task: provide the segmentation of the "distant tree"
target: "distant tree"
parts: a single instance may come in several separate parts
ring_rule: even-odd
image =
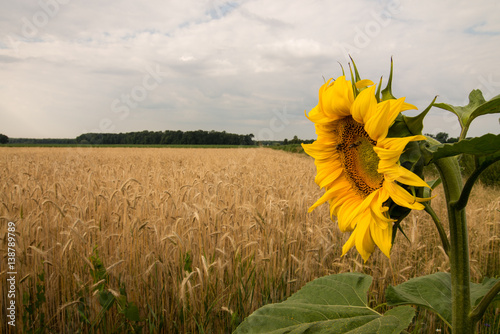
[[[446,143],[449,135],[447,133],[443,132],[439,132],[435,137],[435,139],[442,143]]]
[[[289,142],[292,144],[299,144],[301,141],[298,137],[297,135],[294,135],[293,139]]]
[[[444,132],[440,132],[435,135],[427,133],[425,135],[434,139],[440,142],[441,143],[453,143],[458,142],[459,139],[456,137],[448,137],[450,136],[446,133]]]
[[[1,134],[0,135],[0,144],[5,144],[9,142],[9,140],[8,136]]]
[[[253,137],[254,139],[255,137],[253,133],[246,135],[246,140],[248,145],[254,145]]]

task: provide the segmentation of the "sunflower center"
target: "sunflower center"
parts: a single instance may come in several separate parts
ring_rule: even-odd
[[[383,174],[379,174],[377,171],[379,160],[380,160],[373,148],[377,144],[369,136],[365,130],[363,125],[357,122],[351,117],[347,117],[337,121],[339,122],[338,143],[336,147],[341,159],[342,164],[348,180],[356,191],[364,198],[374,191],[382,187],[383,179]]]

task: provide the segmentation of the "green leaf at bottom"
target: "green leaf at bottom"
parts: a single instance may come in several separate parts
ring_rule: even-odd
[[[321,277],[307,284],[299,291],[282,303],[267,305],[257,310],[251,315],[236,329],[235,334],[248,333],[270,333],[274,334],[287,333],[365,333],[396,334],[408,327],[414,316],[414,309],[408,306],[395,308],[382,315],[370,308],[367,301],[367,293],[372,281],[372,277],[357,273],[345,273]]]
[[[430,275],[414,278],[395,287],[389,286],[386,291],[386,298],[389,305],[393,306],[402,305],[417,305],[428,309],[436,313],[451,327],[452,318],[451,313],[452,300],[451,297],[451,274],[439,272]],[[471,303],[472,307],[476,306],[491,288],[499,280],[492,278],[485,278],[482,283],[470,283],[471,299]]]
[[[126,319],[128,319],[129,321],[133,321],[137,322],[140,321],[139,309],[138,308],[135,304],[136,303],[131,302],[123,311],[123,313]]]

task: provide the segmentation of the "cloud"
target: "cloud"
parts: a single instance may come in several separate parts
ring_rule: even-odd
[[[423,110],[436,94],[440,101],[458,105],[467,104],[468,93],[475,88],[481,88],[488,99],[500,93],[500,69],[497,64],[500,41],[498,20],[494,17],[500,7],[494,0],[472,3],[465,1],[424,1],[394,0],[337,2],[321,0],[305,2],[251,0],[229,1],[218,0],[160,1],[141,3],[130,1],[106,1],[42,0],[38,3],[22,0],[6,4],[0,16],[0,75],[4,79],[0,86],[0,132],[12,137],[75,137],[85,131],[186,130],[224,130],[229,132],[273,135],[274,139],[292,138],[294,134],[302,138],[315,138],[314,127],[302,114],[317,104],[318,90],[324,79],[341,75],[340,62],[347,71],[348,53],[353,56],[363,76],[377,82],[380,77],[388,78],[391,55],[395,63],[394,93]],[[440,110],[432,110],[428,132],[436,129],[435,124],[452,135],[457,131]],[[494,121],[487,116],[471,129],[475,135],[487,132],[498,132],[498,117]]]

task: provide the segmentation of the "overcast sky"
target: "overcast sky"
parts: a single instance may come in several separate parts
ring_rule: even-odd
[[[394,59],[393,93],[423,110],[437,94],[438,101],[459,105],[467,104],[470,90],[480,88],[487,100],[500,93],[500,1],[370,0],[338,1],[242,0],[108,1],[86,0],[2,0],[0,18],[0,132],[12,138],[73,138],[85,132],[123,132],[149,130],[213,130],[255,135],[257,139],[315,138],[314,125],[304,117],[304,111],[317,105],[318,91],[325,79],[342,75],[339,63],[348,69],[347,53],[352,55],[363,77],[378,82],[381,76],[388,78],[391,55]],[[433,109],[423,131],[427,133],[447,132],[454,136],[459,135],[456,118],[439,109]],[[468,134],[500,133],[498,115],[479,117]]]

